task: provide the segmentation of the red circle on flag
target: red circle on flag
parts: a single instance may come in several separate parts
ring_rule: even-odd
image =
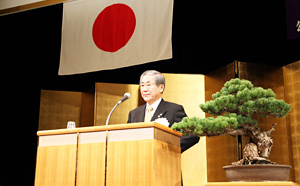
[[[117,51],[126,45],[132,36],[134,32],[136,24],[136,20],[135,15],[132,9],[128,6],[124,4],[114,4],[107,7],[99,14],[94,22],[92,33],[94,42],[96,46],[100,49],[104,51],[111,52],[115,52]]]

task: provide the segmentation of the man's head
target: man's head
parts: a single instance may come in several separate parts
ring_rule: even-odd
[[[151,105],[152,104],[160,98],[164,90],[165,86],[165,79],[163,75],[159,72],[154,70],[148,70],[143,73],[140,78],[140,88],[141,94],[143,98],[147,103]]]

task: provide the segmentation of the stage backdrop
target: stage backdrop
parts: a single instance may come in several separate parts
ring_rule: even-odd
[[[284,99],[294,107],[286,118],[282,118],[275,121],[273,118],[268,118],[259,124],[262,129],[268,130],[273,123],[277,121],[276,131],[271,135],[275,142],[271,154],[270,159],[280,164],[288,164],[293,166],[290,175],[290,180],[295,181],[299,183],[299,127],[299,98],[299,79],[300,61],[296,62],[283,68],[239,62],[237,61],[228,65],[206,75],[164,74],[166,78],[166,89],[163,95],[164,100],[178,103],[183,105],[188,116],[195,116],[206,117],[199,107],[199,104],[212,99],[211,94],[221,89],[225,82],[237,76],[243,78],[251,80],[255,86],[261,86],[265,88],[272,88],[277,95],[279,99]],[[41,98],[40,125],[40,129],[66,128],[66,121],[71,119],[77,121],[77,127],[82,126],[104,125],[107,117],[110,111],[113,107],[123,96],[125,92],[130,92],[132,97],[118,107],[111,117],[110,124],[126,123],[129,111],[144,103],[140,96],[139,90],[137,84],[126,84],[96,83],[94,93],[74,93],[59,91],[42,91]],[[209,182],[215,182],[226,181],[225,173],[222,169],[222,167],[238,160],[238,143],[237,139],[230,136],[218,136],[214,137],[201,137],[200,142],[183,153],[182,154],[182,175],[185,185],[191,186],[196,185],[204,185]],[[94,119],[92,115],[85,116],[89,112],[94,112]],[[87,108],[83,105],[94,106],[94,108]],[[73,110],[73,116],[68,113]],[[82,118],[87,118],[84,123]],[[248,140],[243,138],[244,143]],[[81,107],[81,111],[77,110]]]

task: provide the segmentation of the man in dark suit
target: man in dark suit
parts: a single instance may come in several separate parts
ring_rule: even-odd
[[[130,112],[128,118],[128,123],[145,122],[154,121],[159,118],[163,118],[167,119],[169,123],[170,128],[174,122],[180,122],[183,118],[187,116],[184,110],[183,106],[173,103],[165,101],[161,98],[163,92],[165,87],[165,79],[163,75],[157,71],[153,70],[150,70],[143,73],[140,78],[140,89],[141,95],[146,102],[146,104],[139,107],[131,111]],[[180,142],[181,140],[181,152],[183,152],[189,148],[194,145],[199,141],[199,137],[195,136],[182,136]]]
[[[170,128],[174,122],[179,122],[183,119],[182,118],[187,116],[182,106],[174,103],[163,101],[165,100],[161,99],[159,104],[157,108],[150,121],[153,121],[159,118],[166,118],[170,124],[169,125]],[[128,122],[129,123],[139,122],[143,122],[145,120],[146,108],[146,104],[145,104],[133,110],[129,113]]]

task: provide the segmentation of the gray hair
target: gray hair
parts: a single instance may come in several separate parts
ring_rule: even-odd
[[[166,85],[165,84],[165,79],[163,75],[159,72],[155,70],[148,70],[144,72],[140,77],[140,85],[141,83],[142,78],[146,75],[152,75],[154,76],[154,80],[157,85],[158,86],[162,84]]]

